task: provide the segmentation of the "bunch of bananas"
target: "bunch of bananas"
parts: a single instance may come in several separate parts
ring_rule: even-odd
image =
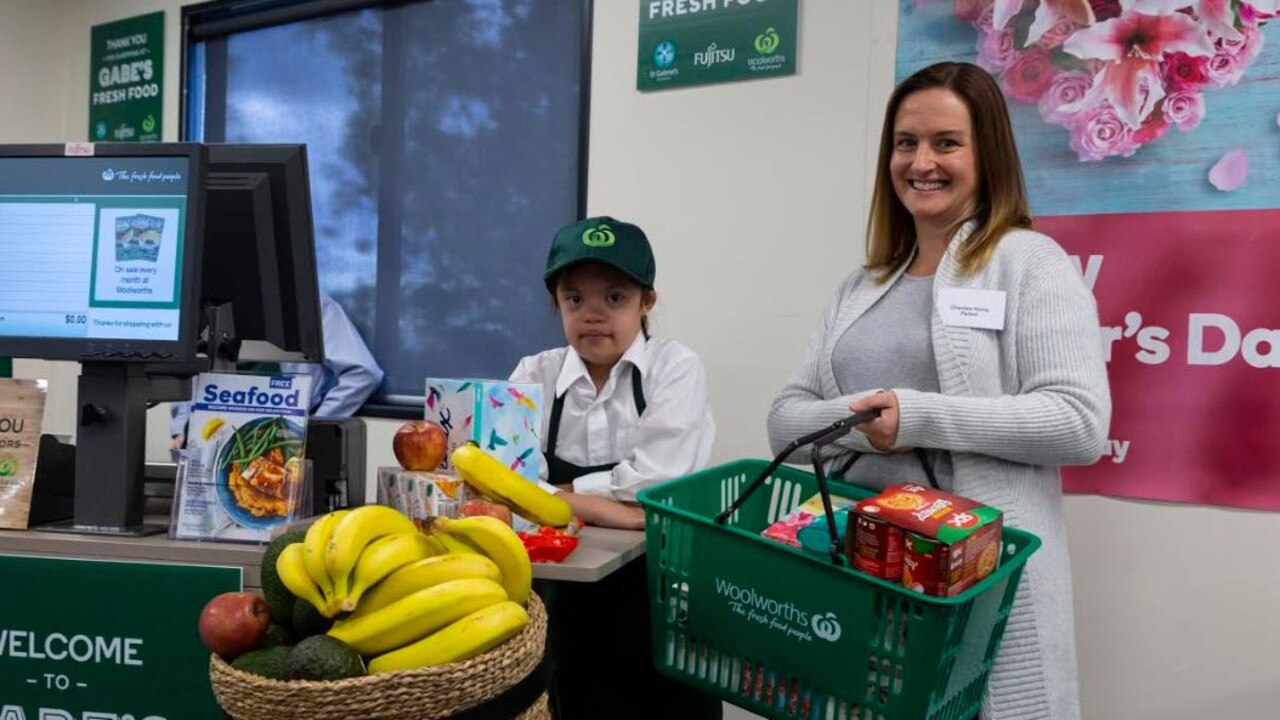
[[[540,525],[558,527],[566,525],[570,522],[572,513],[570,506],[565,500],[522,477],[474,443],[470,442],[457,447],[450,455],[450,461],[459,475],[469,486],[494,501],[506,505],[519,515]]]
[[[275,565],[283,585],[329,618],[339,618],[327,633],[369,658],[370,673],[416,668],[464,660],[482,653],[516,635],[529,621],[524,607],[531,593],[532,569],[526,549],[510,526],[494,517],[480,516],[457,519],[437,518],[421,533],[406,516],[387,506],[374,505],[322,515],[308,530],[303,542],[286,545]]]

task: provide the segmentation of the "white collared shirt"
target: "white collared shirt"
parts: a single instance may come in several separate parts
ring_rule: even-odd
[[[572,347],[557,348],[523,358],[509,379],[514,382],[538,382],[544,386],[542,433],[544,452],[554,398],[564,395],[556,453],[562,460],[585,467],[618,462],[612,470],[587,474],[573,481],[574,492],[633,502],[638,491],[707,467],[716,433],[709,403],[705,369],[699,357],[687,347],[669,338],[646,338],[641,333],[612,369],[604,387],[597,393],[583,360]],[[646,407],[643,417],[637,414],[632,387],[632,368],[640,370]],[[543,480],[548,466],[544,461]]]

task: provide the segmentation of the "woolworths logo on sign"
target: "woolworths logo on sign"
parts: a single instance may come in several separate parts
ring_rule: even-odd
[[[835,643],[841,637],[842,627],[838,617],[834,612],[819,613],[802,610],[789,601],[780,600],[761,593],[753,587],[744,587],[730,581],[717,577],[715,583],[717,594],[726,600],[731,611],[747,620],[800,641],[808,642],[817,639]]]
[[[756,51],[761,54],[772,54],[777,50],[781,42],[778,34],[774,28],[770,27],[763,33],[755,37],[754,42],[754,46]]]

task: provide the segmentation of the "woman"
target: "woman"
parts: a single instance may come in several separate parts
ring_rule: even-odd
[[[886,110],[867,236],[867,264],[844,281],[810,339],[801,365],[773,401],[768,429],[775,452],[797,437],[858,411],[880,409],[879,418],[861,425],[832,452],[831,471],[855,483],[880,488],[902,480],[934,485],[1004,510],[1007,524],[1036,533],[1045,543],[1026,567],[981,709],[984,719],[1041,718],[1076,720],[1080,717],[1072,612],[1071,581],[1058,466],[1094,463],[1104,450],[1110,418],[1110,399],[1094,300],[1061,247],[1032,228],[1017,151],[1003,97],[992,78],[974,65],[944,62],[919,71],[896,88]]]

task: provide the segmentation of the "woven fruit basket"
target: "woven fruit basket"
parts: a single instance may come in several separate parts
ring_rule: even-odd
[[[214,655],[210,663],[210,680],[218,703],[233,720],[348,720],[355,718],[374,720],[446,720],[491,701],[523,682],[538,680],[530,674],[542,673],[546,642],[547,614],[536,593],[528,601],[529,623],[520,633],[495,648],[468,661],[407,671],[399,671],[329,682],[274,680],[237,670]],[[523,710],[510,715],[515,720],[552,720],[545,688]]]

